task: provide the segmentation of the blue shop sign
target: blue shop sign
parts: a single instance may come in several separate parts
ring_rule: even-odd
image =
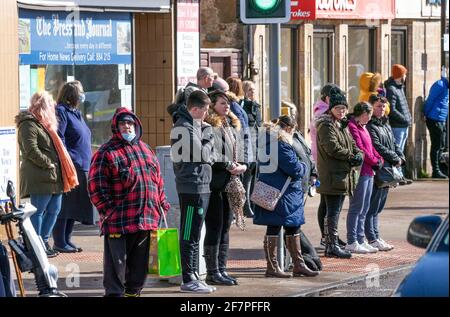
[[[20,9],[19,14],[19,54],[20,64],[31,65],[47,65],[51,64],[68,65],[74,64],[78,65],[99,64],[131,64],[132,43],[131,34],[131,13],[104,13],[75,11],[65,12],[39,11]]]

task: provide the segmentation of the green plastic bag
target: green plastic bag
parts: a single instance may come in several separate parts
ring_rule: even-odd
[[[161,228],[155,231],[150,231],[150,245],[149,264],[148,273],[156,276],[165,278],[179,276],[181,273],[181,263],[179,239],[177,228],[167,228],[164,212],[162,211],[163,218],[166,228]]]

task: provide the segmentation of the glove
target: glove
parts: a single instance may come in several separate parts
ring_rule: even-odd
[[[303,256],[306,266],[311,270],[314,271],[321,271],[323,267],[322,264],[322,263],[319,257],[315,257],[308,254],[304,255]]]
[[[381,159],[379,159],[376,165],[372,166],[372,168],[374,171],[378,171],[379,170],[383,167],[383,163]]]
[[[363,164],[363,157],[361,153],[358,153],[352,157],[349,161],[351,166],[354,167],[355,167],[359,166]]]

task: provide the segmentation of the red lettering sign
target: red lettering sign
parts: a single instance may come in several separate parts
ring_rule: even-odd
[[[314,20],[316,17],[316,5],[315,0],[299,0],[297,1],[291,1],[291,20]]]
[[[393,19],[395,16],[395,0],[316,0],[316,15],[318,19],[367,19],[371,20],[386,19]]]

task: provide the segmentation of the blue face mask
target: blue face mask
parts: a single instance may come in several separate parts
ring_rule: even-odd
[[[80,94],[79,99],[80,103],[84,103],[86,99],[86,95],[83,93],[84,94]]]
[[[134,132],[132,133],[121,133],[122,137],[127,141],[129,142],[133,141],[136,136],[136,133]]]

